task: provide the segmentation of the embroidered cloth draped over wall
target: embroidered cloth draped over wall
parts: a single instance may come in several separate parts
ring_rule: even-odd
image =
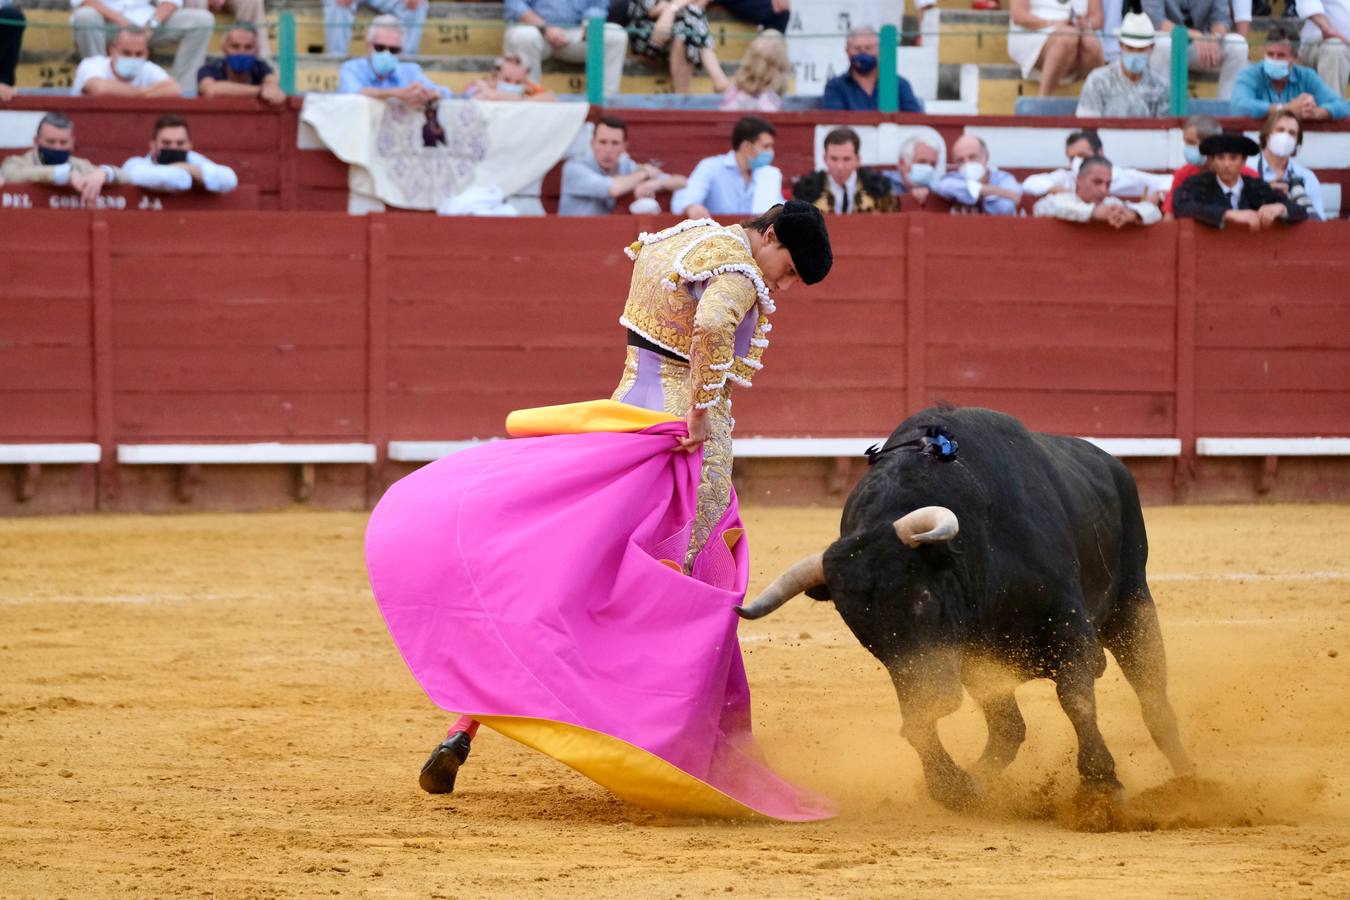
[[[533,104],[445,100],[439,104],[438,115],[447,143],[427,148],[423,142],[424,110],[393,101],[377,101],[361,95],[309,95],[305,99],[300,120],[312,128],[322,145],[352,167],[348,184],[354,194],[365,194],[393,207],[433,211],[445,200],[473,187],[496,186],[508,197],[543,177],[563,157],[586,118],[589,106],[581,103]]]

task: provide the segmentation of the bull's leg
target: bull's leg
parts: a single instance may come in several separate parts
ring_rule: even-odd
[[[1114,761],[1098,728],[1095,698],[1095,667],[1084,658],[1068,661],[1054,676],[1058,698],[1077,735],[1078,743],[1078,768],[1085,787],[1095,790],[1120,790],[1122,786],[1116,777]]]
[[[935,655],[911,660],[890,670],[900,703],[903,720],[901,732],[919,756],[930,795],[941,804],[955,811],[970,811],[980,804],[982,796],[978,782],[955,763],[942,744],[937,729],[937,721],[960,707],[962,690],[955,658],[946,654]]]
[[[1005,689],[997,691],[979,691],[973,693],[983,712],[987,724],[988,736],[985,748],[974,768],[977,774],[987,777],[999,774],[1014,760],[1025,738],[1026,726],[1012,690]]]
[[[1129,602],[1113,617],[1102,636],[1103,642],[1115,658],[1127,680],[1138,696],[1144,721],[1155,743],[1167,758],[1177,776],[1193,775],[1194,766],[1184,748],[1180,736],[1176,716],[1167,696],[1167,677],[1166,658],[1155,606],[1150,597],[1145,596]]]
[[[927,788],[932,798],[953,811],[968,812],[978,807],[983,799],[980,785],[971,775],[957,765],[942,745],[936,726],[936,719],[930,718],[921,719],[902,711],[904,718],[902,734],[914,748],[920,758]]]

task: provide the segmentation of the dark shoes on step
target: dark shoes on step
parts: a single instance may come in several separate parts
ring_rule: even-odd
[[[425,792],[433,794],[445,794],[452,793],[454,789],[458,770],[468,757],[470,750],[470,737],[464,732],[456,732],[436,747],[422,768],[419,778],[419,785]]]

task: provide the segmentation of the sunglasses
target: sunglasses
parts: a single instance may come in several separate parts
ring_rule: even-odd
[[[397,55],[402,52],[402,47],[395,45],[386,45],[378,43],[372,43],[371,46],[375,52],[380,52],[387,51]]]

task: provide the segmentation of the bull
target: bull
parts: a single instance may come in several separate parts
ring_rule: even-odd
[[[869,469],[845,502],[839,540],[791,567],[737,613],[759,619],[802,591],[817,600],[831,600],[855,637],[886,667],[902,707],[902,732],[921,760],[928,792],[946,807],[965,812],[982,802],[982,783],[1010,765],[1026,736],[1013,688],[1033,678],[1053,679],[1060,704],[1076,732],[1082,789],[1114,796],[1120,792],[1114,761],[1097,726],[1095,687],[1109,649],[1138,698],[1148,731],[1179,777],[1193,773],[1167,693],[1166,659],[1156,609],[1146,580],[1147,538],[1135,482],[1123,463],[1085,440],[1030,431],[1011,416],[985,409],[941,407],[927,409],[905,420],[881,447],[868,450]],[[987,722],[988,739],[972,775],[955,763],[939,739],[937,721],[959,708],[963,685],[979,705]]]

